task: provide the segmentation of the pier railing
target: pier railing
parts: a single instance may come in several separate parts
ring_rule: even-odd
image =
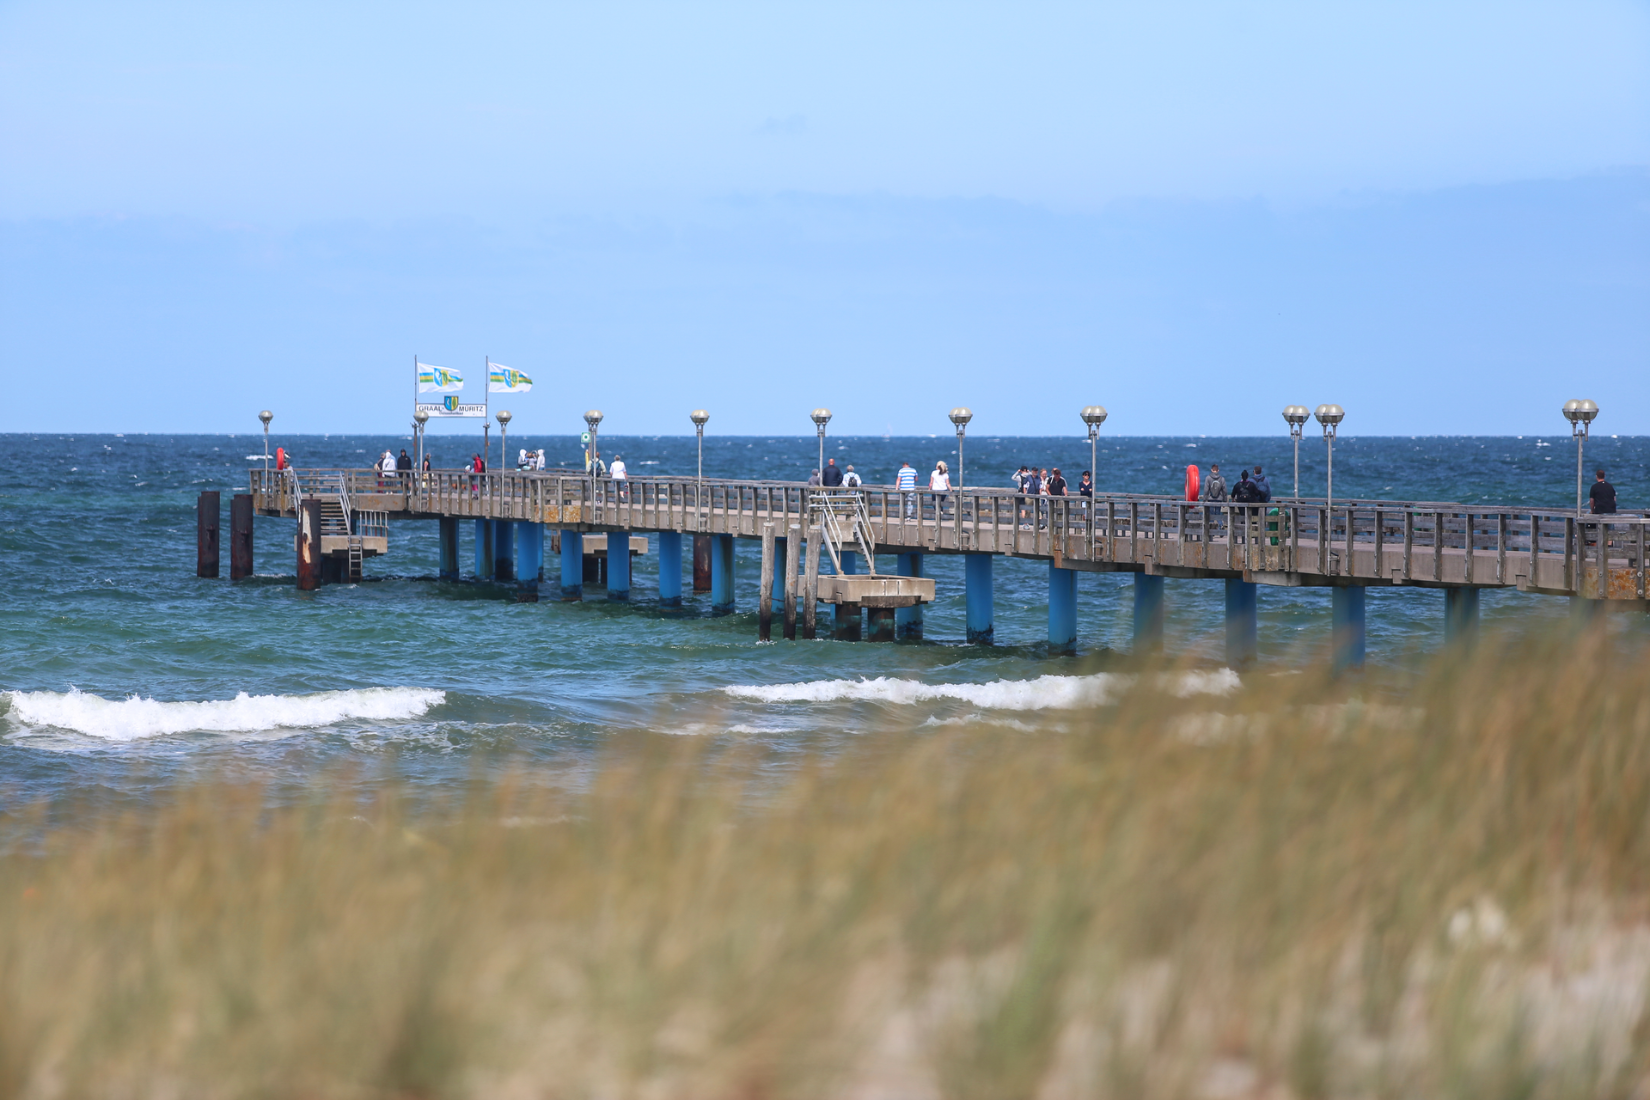
[[[1646,520],[1642,515],[1580,516],[1569,510],[1415,501],[1277,499],[1265,505],[1203,504],[1161,495],[1102,493],[1092,498],[1027,496],[999,488],[901,492],[891,486],[858,488],[865,533],[877,552],[974,552],[1045,558],[1073,568],[1142,570],[1165,575],[1251,575],[1287,584],[1385,583],[1484,587],[1505,586],[1618,599],[1646,598]],[[667,477],[593,478],[577,471],[382,473],[370,470],[255,471],[251,471],[256,510],[264,514],[291,514],[299,497],[347,493],[354,507],[392,515],[508,519],[614,531],[661,530],[760,537],[763,524],[773,523],[780,537],[809,529],[813,498],[825,491],[796,483]]]

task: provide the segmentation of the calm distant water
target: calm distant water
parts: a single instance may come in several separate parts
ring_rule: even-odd
[[[7,436],[0,450],[0,798],[6,806],[93,791],[134,807],[180,778],[205,771],[264,779],[278,797],[297,797],[316,774],[346,771],[366,788],[393,772],[434,793],[489,770],[525,763],[550,780],[577,783],[595,753],[626,729],[757,741],[776,762],[889,727],[972,721],[1001,723],[1008,737],[1031,709],[1056,722],[1104,702],[1108,660],[1130,644],[1130,579],[1125,575],[1081,575],[1078,655],[1046,654],[1046,566],[1001,558],[997,564],[996,647],[965,646],[960,559],[929,556],[940,599],[926,611],[926,640],[892,645],[835,642],[755,644],[756,544],[739,543],[738,614],[713,619],[703,597],[676,611],[656,606],[657,557],[639,558],[631,603],[611,604],[592,586],[581,604],[517,604],[503,587],[436,581],[436,524],[392,524],[390,556],[368,562],[369,583],[296,592],[291,520],[258,519],[256,579],[235,584],[194,578],[194,505],[201,489],[240,490],[261,436]],[[1565,506],[1574,499],[1574,448],[1569,436],[1539,438],[1343,438],[1336,446],[1336,495]],[[1103,490],[1178,492],[1187,462],[1220,462],[1230,481],[1241,466],[1264,463],[1279,494],[1290,491],[1290,440],[1222,438],[1106,439],[1097,462]],[[1441,643],[1441,592],[1372,588],[1368,600],[1370,661],[1398,668],[1423,662]],[[1328,638],[1327,591],[1261,589],[1261,675],[1285,668]],[[711,438],[704,453],[707,476],[802,479],[813,466],[813,438]],[[1071,479],[1089,464],[1086,439],[969,438],[967,482],[1003,486],[1019,463],[1061,466]],[[1217,688],[1223,592],[1219,583],[1169,580],[1168,651],[1201,655]],[[955,462],[954,438],[828,439],[827,453],[880,484],[905,458],[924,474],[940,456]],[[1625,510],[1650,507],[1650,440],[1598,438],[1589,443],[1588,462],[1608,465]],[[693,471],[693,438],[604,436],[604,453],[621,452],[635,475]],[[305,466],[360,466],[404,437],[277,437]],[[1485,623],[1540,630],[1564,622],[1567,601],[1493,591],[1482,598]],[[553,464],[578,462],[576,439],[511,436],[511,448],[545,446]],[[1301,450],[1303,491],[1322,493],[1323,440],[1309,438]],[[455,466],[476,447],[468,439],[431,437],[438,465]],[[469,525],[461,525],[461,564],[470,567]]]

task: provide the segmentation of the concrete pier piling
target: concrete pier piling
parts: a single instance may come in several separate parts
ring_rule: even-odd
[[[862,619],[860,604],[838,603],[833,606],[834,615],[833,636],[836,641],[860,641],[862,637]]]
[[[1362,585],[1332,588],[1332,666],[1337,671],[1362,669],[1365,659],[1366,590]]]
[[[695,534],[693,538],[693,592],[698,593],[711,591],[713,583],[712,548],[712,536],[704,534]]]
[[[204,491],[199,494],[197,505],[197,578],[218,578],[220,574],[220,520],[221,500],[219,491]]]
[[[1444,592],[1445,602],[1445,636],[1446,644],[1469,642],[1476,636],[1479,622],[1479,590],[1472,588],[1446,588]]]
[[[543,565],[544,527],[541,523],[522,522],[517,525],[517,559],[515,563],[518,597],[521,602],[538,602]]]
[[[296,543],[297,561],[297,589],[311,592],[319,588],[322,580],[321,569],[321,501],[312,497],[302,502],[297,511],[298,519],[298,531]]]
[[[735,544],[733,535],[711,535],[711,597],[713,614],[729,614],[735,610],[734,568],[735,560]]]
[[[1165,614],[1164,601],[1164,577],[1135,572],[1133,576],[1133,640],[1136,651],[1143,652],[1160,650],[1163,643]]]
[[[516,579],[515,544],[515,523],[510,520],[494,520],[493,525],[493,558],[494,562],[493,577],[495,581],[502,583],[512,582]]]
[[[626,531],[608,533],[606,538],[607,548],[606,558],[607,566],[607,599],[627,602],[630,598],[633,560],[630,548],[630,533]]]
[[[1066,651],[1076,648],[1076,609],[1077,575],[1076,571],[1059,567],[1051,561],[1048,567],[1048,641],[1051,649]]]
[[[1231,667],[1240,667],[1253,663],[1258,654],[1258,585],[1234,578],[1224,580],[1225,590],[1225,660]]]
[[[254,569],[254,549],[253,545],[254,517],[253,496],[249,493],[232,495],[230,514],[230,580],[239,580],[252,576]]]
[[[805,581],[802,594],[803,614],[803,639],[814,640],[817,636],[817,606],[819,591],[819,552],[822,535],[821,529],[817,524],[809,528],[805,554]]]
[[[475,545],[474,549],[475,567],[475,576],[477,580],[492,580],[495,565],[493,542],[494,536],[494,521],[486,519],[476,519],[475,524]]]
[[[758,614],[758,641],[770,641],[771,636],[776,546],[773,523],[765,523],[762,528],[760,575]]]
[[[439,559],[438,578],[445,581],[455,581],[459,579],[459,550],[458,519],[454,517],[441,517],[438,521]]]
[[[658,550],[659,554],[658,575],[659,602],[662,606],[671,607],[680,606],[682,601],[682,533],[673,531],[661,531],[658,535]]]
[[[841,575],[857,575],[861,572],[860,565],[860,555],[852,551],[840,551]]]
[[[782,635],[784,639],[794,641],[797,635],[797,610],[798,580],[796,555],[802,553],[803,547],[799,525],[792,524],[788,529],[787,546],[795,548],[795,553],[787,555],[782,581],[783,617]]]
[[[896,611],[900,609],[890,608],[875,607],[867,609],[868,635],[871,642],[892,642],[896,640]]]
[[[578,601],[582,599],[582,590],[584,561],[582,532],[563,530],[560,534],[560,598],[564,601]]]
[[[966,554],[965,559],[965,597],[966,641],[976,644],[990,644],[994,641],[993,572],[993,556],[988,554]]]
[[[919,603],[908,607],[894,609],[894,630],[897,638],[921,638],[923,630],[923,606]],[[923,555],[919,553],[903,553],[896,556],[896,574],[900,576],[913,577],[923,577]],[[873,624],[872,632],[873,640],[876,640],[876,628]]]

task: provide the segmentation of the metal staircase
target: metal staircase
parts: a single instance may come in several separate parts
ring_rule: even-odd
[[[876,576],[875,557],[871,550],[874,543],[871,533],[869,517],[863,494],[852,489],[819,489],[811,492],[809,498],[810,525],[819,525],[824,536],[825,547],[838,573],[842,573],[841,552],[850,547],[860,553],[866,564],[868,575]]]

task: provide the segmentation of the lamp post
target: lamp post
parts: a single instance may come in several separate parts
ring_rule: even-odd
[[[696,428],[698,457],[697,468],[696,495],[696,514],[702,519],[700,524],[702,528],[703,452],[703,443],[704,427],[710,417],[708,411],[701,409],[690,412],[690,419]]]
[[[1109,415],[1104,406],[1094,405],[1083,408],[1080,415],[1088,430],[1088,438],[1091,444],[1091,478],[1096,487],[1098,482],[1097,465],[1097,439],[1100,428]]]
[[[506,467],[507,459],[507,427],[512,418],[512,414],[507,410],[501,410],[495,416],[501,427],[501,456],[500,469],[501,473]]]
[[[1326,403],[1318,406],[1314,414],[1321,425],[1328,450],[1328,470],[1326,494],[1326,507],[1332,508],[1333,446],[1338,424],[1344,419],[1345,412],[1340,405]]]
[[[269,469],[269,427],[273,417],[272,411],[266,409],[261,411],[257,416],[262,423],[264,435],[264,461],[266,480]]]
[[[603,414],[600,410],[591,409],[586,412],[583,417],[591,437],[587,454],[587,463],[593,479],[595,475],[599,458],[598,427],[603,418]]]
[[[1576,496],[1576,508],[1578,520],[1582,513],[1583,489],[1584,476],[1583,471],[1583,455],[1584,445],[1589,433],[1589,425],[1598,414],[1599,408],[1595,402],[1585,399],[1577,400],[1573,399],[1566,402],[1562,409],[1563,415],[1571,422],[1573,435],[1577,445]]]
[[[422,480],[424,445],[423,440],[425,427],[430,414],[423,409],[417,409],[414,415],[414,424],[417,456],[415,470],[416,478]]]
[[[958,467],[956,484],[952,488],[959,490],[963,488],[964,460],[964,442],[966,427],[972,417],[972,411],[965,407],[958,407],[952,409],[948,415],[955,427],[958,440]]]
[[[1311,414],[1306,407],[1299,405],[1290,405],[1285,408],[1282,414],[1288,424],[1294,447],[1294,498],[1299,501],[1299,452],[1304,426]]]
[[[818,444],[818,472],[822,486],[824,466],[823,448],[827,423],[831,420],[832,414],[830,410],[825,408],[816,408],[810,415],[817,428]]]

